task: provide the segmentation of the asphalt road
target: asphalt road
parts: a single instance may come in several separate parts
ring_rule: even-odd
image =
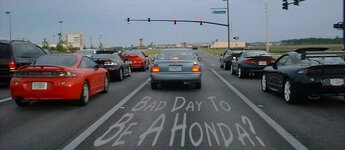
[[[279,94],[261,92],[259,78],[240,79],[219,68],[218,57],[203,51],[198,51],[199,55],[203,58],[202,63],[203,76],[201,89],[195,89],[189,85],[161,85],[158,90],[150,90],[149,71],[143,72],[133,72],[131,76],[120,82],[112,82],[109,93],[94,95],[87,106],[81,107],[70,101],[37,101],[24,108],[17,107],[12,100],[0,101],[0,149],[123,149],[258,149],[345,149],[345,132],[343,128],[345,124],[345,102],[342,97],[328,97],[318,101],[304,100],[298,105],[287,105]],[[1,100],[10,96],[8,88],[2,87],[0,91]]]

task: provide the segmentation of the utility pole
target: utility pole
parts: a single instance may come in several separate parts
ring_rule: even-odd
[[[9,15],[9,23],[10,37],[10,41],[12,41],[12,37],[11,28],[11,12],[7,11],[9,12],[4,12]]]
[[[345,0],[343,0],[343,51],[345,51],[345,25],[344,27],[345,21]]]
[[[88,38],[90,39],[90,44],[91,42],[90,48],[91,50],[93,46],[92,41],[92,37]]]
[[[229,1],[231,0],[226,0],[227,2],[227,18],[228,32],[228,50],[230,50],[230,36],[231,38],[230,33],[230,17],[229,13],[230,15],[229,8]]]
[[[266,2],[265,6],[266,20],[266,51],[269,52],[269,34],[268,19],[268,6]]]

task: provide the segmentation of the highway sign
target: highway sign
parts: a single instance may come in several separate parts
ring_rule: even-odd
[[[225,14],[227,12],[224,10],[216,10],[211,12],[213,13],[211,14]]]

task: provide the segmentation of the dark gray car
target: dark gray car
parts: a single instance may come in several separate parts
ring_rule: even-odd
[[[166,49],[161,51],[155,59],[153,64],[151,68],[151,88],[156,89],[159,83],[193,83],[197,89],[201,89],[201,78],[202,74],[201,70],[201,66],[199,62],[201,58],[196,56],[196,54],[189,49]]]
[[[232,60],[237,58],[240,55],[241,51],[238,51],[228,50],[223,53],[225,54],[221,54],[220,61],[220,68],[223,68],[225,70],[229,70],[232,63]]]

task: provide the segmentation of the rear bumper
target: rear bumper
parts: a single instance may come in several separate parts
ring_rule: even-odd
[[[256,66],[252,65],[254,66],[250,65],[246,65],[244,66],[243,66],[245,70],[246,73],[263,73],[263,69],[268,66]]]
[[[317,83],[296,83],[295,90],[296,91],[301,94],[311,96],[330,96],[345,95],[345,85],[339,86],[322,85],[321,81]]]
[[[140,68],[145,67],[145,64],[143,62],[137,63],[133,63],[132,61],[131,66],[133,68]]]
[[[83,85],[83,81],[82,80],[78,80],[78,78],[42,78],[38,79],[30,78],[12,78],[10,85],[10,90],[12,99],[21,98],[27,100],[73,100],[78,99],[80,98]],[[32,90],[32,82],[47,82],[47,89],[45,90]],[[63,86],[62,82],[66,82]],[[18,85],[15,84],[17,81]]]
[[[157,73],[151,73],[151,82],[155,83],[172,82],[200,82],[201,80],[202,73],[200,72],[181,72],[177,73],[173,72],[161,72]]]

